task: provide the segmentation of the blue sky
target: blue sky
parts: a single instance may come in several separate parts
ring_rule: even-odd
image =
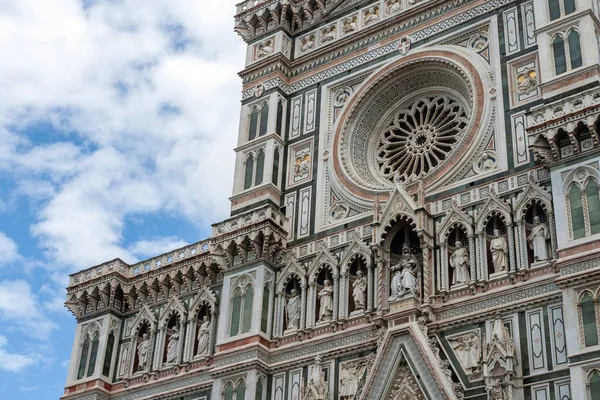
[[[132,263],[208,237],[211,223],[227,218],[229,208],[241,85],[237,72],[243,68],[245,44],[233,31],[234,0],[0,0],[0,189],[0,399],[56,399],[62,395],[76,321],[63,306],[68,274],[118,257]]]

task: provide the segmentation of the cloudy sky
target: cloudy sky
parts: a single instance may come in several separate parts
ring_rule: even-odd
[[[233,31],[234,0],[0,0],[0,399],[56,399],[62,394],[73,339],[74,319],[63,306],[67,274],[118,257],[131,263],[207,237],[211,223],[227,217],[233,170],[233,151],[238,123],[241,82],[236,73],[243,68],[245,45]]]

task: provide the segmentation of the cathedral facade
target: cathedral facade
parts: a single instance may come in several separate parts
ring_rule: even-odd
[[[130,266],[119,258],[71,275],[65,304],[78,321],[63,399],[76,400],[371,400],[506,399],[559,400],[600,399],[600,6],[596,0],[247,0],[236,6],[235,29],[247,44],[234,181],[230,219],[215,223],[210,238]]]

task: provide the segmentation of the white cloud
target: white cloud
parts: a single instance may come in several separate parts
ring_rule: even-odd
[[[32,292],[30,284],[22,280],[5,280],[0,282],[0,319],[3,323],[3,328],[12,327],[18,330],[31,338],[44,340],[49,338],[51,332],[57,328],[56,324],[50,320],[48,315],[43,312],[38,297]]]
[[[48,258],[48,265],[74,269],[83,268],[117,257],[130,261],[166,251],[168,245],[179,246],[184,242],[168,237],[149,240],[123,237],[127,217],[143,218],[160,211],[178,215],[205,226],[227,216],[233,171],[233,150],[237,130],[241,83],[236,73],[243,65],[245,45],[232,31],[235,2],[153,0],[92,1],[86,9],[79,0],[7,0],[0,7],[0,50],[11,57],[0,57],[0,88],[10,96],[0,96],[0,109],[6,110],[0,117],[0,170],[17,181],[15,195],[35,200],[37,220],[30,229]],[[27,129],[40,123],[51,123],[56,131],[52,137],[41,137]]]
[[[0,231],[0,265],[1,265],[13,262],[21,258],[18,252],[18,247],[14,240],[13,240],[4,233]]]
[[[0,369],[11,372],[19,372],[28,367],[34,364],[35,360],[35,355],[25,355],[21,354],[11,353],[5,349],[8,342],[4,336],[0,336]]]
[[[151,240],[141,240],[136,242],[128,248],[129,251],[140,259],[142,259],[161,254],[183,247],[189,244],[185,241],[176,237],[164,237]]]

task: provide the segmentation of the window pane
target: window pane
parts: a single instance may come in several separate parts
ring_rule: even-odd
[[[597,185],[595,181],[590,180],[586,188],[586,192],[587,198],[591,229],[591,233],[594,234],[600,233],[600,199]]]
[[[595,315],[594,304],[592,297],[587,293],[583,298],[581,304],[583,325],[584,329],[585,346],[593,346],[598,344],[598,337],[597,332]]]
[[[565,14],[569,14],[575,12],[575,0],[564,0],[564,4]]]
[[[244,298],[244,311],[243,322],[242,333],[246,333],[250,331],[252,315],[253,298],[254,294],[252,286],[250,286],[246,291]]]
[[[228,384],[226,388],[225,387],[224,396],[225,400],[233,400],[233,388],[231,384]]]
[[[273,168],[272,177],[272,183],[276,185],[278,185],[279,165],[280,160],[279,159],[280,157],[278,148],[276,148],[274,154]]]
[[[277,113],[277,120],[276,124],[277,128],[277,133],[281,136],[283,136],[283,125],[282,127],[283,121],[283,106],[282,102],[278,102]]]
[[[561,37],[557,36],[553,42],[553,50],[555,66],[555,70],[557,75],[566,72],[566,67],[565,50],[563,40]]]
[[[230,336],[234,336],[238,334],[239,330],[240,317],[241,303],[241,289],[236,289],[234,293],[233,301],[232,306],[232,314]]]
[[[571,67],[572,69],[577,68],[582,66],[582,60],[580,44],[579,35],[578,31],[571,31],[568,37],[570,55]]]
[[[550,19],[550,20],[554,20],[560,18],[560,9],[559,0],[549,0],[548,5],[549,3]]]
[[[263,181],[264,168],[265,158],[264,151],[260,151],[257,156],[257,165],[256,170],[255,185],[260,185]]]
[[[268,121],[268,116],[269,108],[266,104],[262,107],[261,111],[260,126],[259,136],[261,136],[265,135],[267,131]]]
[[[257,131],[258,115],[258,110],[257,108],[253,108],[253,109],[250,116],[249,131],[249,140],[253,140],[256,136]]]
[[[99,343],[99,337],[100,336],[96,335],[92,343],[91,353],[89,363],[87,376],[89,377],[93,375],[95,371],[95,366],[97,358],[98,347]]]
[[[245,174],[244,185],[244,189],[248,189],[252,186],[252,182],[254,165],[254,159],[252,155],[250,155],[246,161]]]
[[[265,333],[267,333],[269,304],[270,296],[269,290],[266,286],[263,291],[262,301],[261,322],[261,331]]]
[[[103,369],[103,375],[109,378],[111,364],[112,360],[112,356],[114,345],[115,338],[113,333],[111,332],[110,334],[107,342],[107,346],[104,358]]]
[[[600,400],[600,375],[598,372],[594,372],[591,377],[589,383],[590,383],[590,387],[591,395],[592,400]]]
[[[85,371],[89,349],[89,337],[86,337],[83,344],[82,349],[80,361],[78,371],[77,379],[80,379],[84,377]]]
[[[263,386],[262,381],[263,380],[259,379],[256,386],[256,394],[255,399],[258,400],[262,400],[263,396]]]
[[[575,185],[573,185],[570,190],[569,193],[570,204],[573,229],[573,238],[576,239],[583,238],[585,235],[585,227],[583,210],[581,192],[579,188]]]
[[[245,400],[245,392],[246,390],[245,383],[241,381],[237,388],[236,393],[236,400]]]

